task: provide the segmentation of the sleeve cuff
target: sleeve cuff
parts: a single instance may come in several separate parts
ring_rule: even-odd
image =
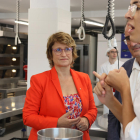
[[[124,139],[127,140],[139,140],[140,136],[140,123],[137,117],[135,117],[132,121],[128,123],[125,129],[124,134]]]

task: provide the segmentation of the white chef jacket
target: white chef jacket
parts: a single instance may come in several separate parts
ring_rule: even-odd
[[[132,72],[130,77],[130,81],[131,95],[133,104],[134,112],[136,115],[136,117],[129,123],[127,125],[125,129],[124,135],[122,136],[121,134],[121,139],[126,140],[140,140],[140,67],[138,63],[135,58],[133,65]],[[123,131],[123,130],[124,129],[120,130]]]
[[[111,64],[109,61],[108,59],[108,61],[101,65],[101,68],[99,73],[101,76],[104,72],[105,73],[108,75],[109,71],[116,69],[118,69],[118,60],[116,60],[114,64]],[[103,114],[107,114],[105,113],[109,114],[109,110],[104,104],[103,107]],[[120,61],[119,62],[119,69],[123,64],[125,62]]]
[[[104,73],[106,73],[108,76],[109,71],[116,69],[118,69],[118,60],[116,60],[114,64],[111,64],[109,61],[108,59],[108,61],[102,64],[100,70],[99,74],[102,75]],[[123,64],[125,62],[120,61],[119,62],[119,69]]]

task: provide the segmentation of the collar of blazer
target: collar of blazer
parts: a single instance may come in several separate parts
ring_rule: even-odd
[[[74,70],[70,68],[70,71],[75,84],[77,90],[80,97],[82,101],[82,105],[83,107],[84,97],[82,95],[82,84],[78,76],[80,74],[76,74],[78,73]],[[54,66],[51,70],[51,75],[53,83],[58,92],[63,103],[64,103],[63,96],[60,84],[58,77],[57,71],[56,70]],[[81,114],[82,116],[82,111]],[[82,110],[83,112],[83,109]]]

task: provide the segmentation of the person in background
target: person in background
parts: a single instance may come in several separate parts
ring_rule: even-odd
[[[98,75],[95,71],[94,74],[101,80],[99,81],[94,89],[94,91],[97,95],[99,100],[104,104],[110,109],[109,117],[108,134],[108,140],[139,140],[140,138],[140,85],[140,44],[136,43],[133,43],[129,38],[129,32],[128,32],[130,29],[129,22],[126,26],[125,30],[126,40],[128,47],[131,53],[134,58],[127,61],[123,66],[123,67],[118,70],[117,69],[110,72],[109,73],[108,75],[104,74],[102,76]],[[111,87],[114,87],[117,91],[115,92],[115,96],[113,96]],[[120,135],[120,127],[122,131]],[[122,126],[119,126],[121,122]]]
[[[102,75],[104,73],[108,74],[111,70],[118,69],[118,62],[117,55],[118,57],[118,52],[116,48],[110,45],[109,44],[106,52],[106,56],[109,58],[107,62],[106,62],[101,65],[99,74]],[[103,114],[109,114],[109,110],[104,104],[103,109]],[[123,64],[125,62],[123,62],[119,60],[119,69]],[[102,125],[106,125],[105,127],[105,129],[108,124],[106,123],[109,121],[106,119],[103,121],[107,121],[105,124]],[[115,93],[115,88],[114,91]]]
[[[109,58],[107,62],[106,62],[101,65],[99,74],[102,75],[104,73],[108,74],[109,72],[110,71],[114,69],[118,69],[118,61],[117,57],[118,53],[117,49],[111,46],[109,47],[108,47],[106,52],[106,56]],[[120,61],[119,62],[119,69],[123,64],[125,62]]]
[[[83,140],[90,140],[89,131],[88,133],[90,127],[95,120],[97,115],[97,108],[96,108],[92,91],[92,87],[90,79],[88,75],[84,73],[75,71],[76,70],[71,69],[77,56],[75,40],[74,42],[73,38],[68,34],[63,32],[59,32],[50,36],[48,40],[47,47],[47,57],[50,64],[51,70],[32,76],[30,82],[30,87],[27,91],[26,95],[25,104],[23,110],[23,121],[25,125],[32,127],[31,134],[30,132],[29,140],[37,140],[37,131],[41,129],[57,127],[71,128],[76,129],[82,130],[84,134],[83,136]]]

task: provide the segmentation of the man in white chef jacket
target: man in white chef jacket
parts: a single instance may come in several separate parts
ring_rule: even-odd
[[[106,56],[109,58],[108,61],[107,61],[101,65],[99,74],[102,75],[104,73],[106,73],[108,76],[109,71],[116,69],[118,69],[122,66],[124,62],[120,61],[119,62],[119,68],[118,65],[118,58],[117,60],[118,53],[117,49],[110,44],[108,44],[108,47],[106,52]],[[103,114],[109,113],[109,109],[104,105]]]
[[[118,55],[118,51],[116,47],[113,47],[113,43],[112,45],[111,42],[108,42],[108,47],[106,51],[106,56],[109,58],[108,61],[107,61],[101,65],[99,74],[102,75],[104,73],[108,74],[109,72],[110,71],[115,69],[119,69],[123,64],[125,62],[119,61],[119,66],[118,63],[118,58],[117,60]],[[105,106],[107,105],[103,105],[103,115],[97,118],[99,126],[100,126],[106,129],[108,128],[108,119],[109,109]],[[115,93],[115,89],[113,92]]]
[[[109,59],[107,60],[109,61],[107,61],[101,65],[100,69],[100,73],[99,71],[100,75],[102,75],[104,73],[108,74],[109,72],[110,71],[114,69],[118,69],[118,58],[117,60],[118,51],[116,50],[117,49],[111,46],[110,46],[107,48],[106,55]],[[119,69],[123,64],[125,62],[120,61],[119,62]]]

